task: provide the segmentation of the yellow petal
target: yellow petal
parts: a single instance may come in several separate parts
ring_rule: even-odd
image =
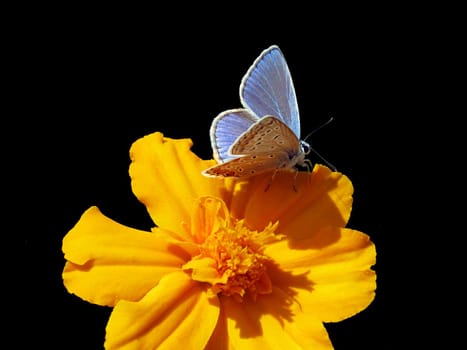
[[[297,305],[284,293],[278,289],[274,289],[273,293],[259,296],[255,302],[246,300],[242,303],[237,302],[232,298],[221,298],[221,304],[223,309],[222,320],[219,320],[219,325],[225,324],[226,331],[217,330],[209,344],[212,349],[225,349],[225,338],[219,335],[227,333],[230,344],[230,349],[254,350],[258,349],[271,350],[293,349],[297,350],[308,349],[328,350],[332,349],[327,333],[320,320],[307,315],[302,315]],[[214,346],[217,340],[218,348]]]
[[[160,278],[169,273],[180,270],[181,266],[191,258],[185,251],[172,244],[158,238],[156,234],[130,228],[120,224],[106,217],[95,207],[91,207],[82,216],[78,222],[63,239],[63,251],[67,260],[63,273],[64,284],[69,291],[90,302],[102,305],[113,306],[119,299],[138,300],[159,282]]]
[[[300,349],[327,350],[332,350],[333,348],[326,329],[321,321],[314,314],[306,314],[302,312],[297,312],[294,316],[293,321],[285,323],[285,330],[289,335],[292,338],[300,345]]]
[[[219,312],[219,305],[217,297],[209,298],[206,292],[201,288],[199,284],[193,281],[185,273],[173,273],[163,278],[158,285],[138,302],[132,302],[122,301],[117,304],[112,313],[107,326],[105,346],[107,350],[116,349],[120,350],[153,349],[203,349],[207,343],[217,323]]]
[[[204,282],[208,283],[212,285],[218,283],[226,283],[228,278],[227,275],[220,276],[218,270],[217,264],[215,260],[209,257],[202,258],[197,258],[193,259],[183,266],[183,270],[191,273],[191,278],[197,281]]]
[[[271,173],[253,177],[248,184],[233,197],[230,209],[234,216],[240,218],[244,217],[249,227],[260,230],[270,222],[280,221],[277,232],[285,234],[290,238],[299,239],[309,236],[327,226],[345,226],[349,218],[351,209],[353,188],[351,183],[347,177],[340,173],[332,172],[324,166],[316,165],[312,173],[284,171],[279,171],[271,182]],[[294,190],[294,183],[297,190]]]
[[[229,338],[227,326],[227,318],[225,315],[225,311],[221,305],[218,321],[211,337],[209,341],[204,350],[234,350],[230,343]]]
[[[229,222],[230,217],[229,214],[228,209],[223,201],[210,197],[204,197],[197,200],[192,211],[191,227],[190,231],[196,243],[203,243],[208,236],[219,229],[220,221],[224,222],[225,221]]]
[[[304,313],[310,313],[325,322],[336,322],[354,315],[367,307],[374,298],[376,286],[376,276],[374,271],[370,269],[375,263],[376,255],[375,247],[367,235],[354,230],[343,228],[328,228],[308,240],[301,241],[296,250],[287,249],[286,242],[278,242],[270,245],[265,249],[265,253],[272,257],[282,271],[289,271],[295,275],[276,273],[270,273],[273,284],[279,286],[285,290],[290,288],[295,291],[294,297],[300,304]],[[329,244],[328,236],[334,237],[335,241]],[[303,274],[301,279],[294,277]],[[304,282],[304,278],[308,283]]]
[[[220,197],[224,182],[217,179],[209,178],[202,175],[201,171],[215,164],[213,160],[208,161],[202,160],[191,152],[192,141],[188,139],[176,140],[164,137],[161,133],[157,132],[137,140],[130,149],[130,155],[132,162],[129,170],[132,181],[132,188],[135,195],[146,207],[153,221],[160,227],[176,232],[180,232],[182,228],[182,223],[189,223],[193,203],[196,198],[207,195]]]

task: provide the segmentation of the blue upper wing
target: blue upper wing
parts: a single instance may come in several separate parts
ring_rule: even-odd
[[[242,80],[240,88],[240,97],[243,106],[249,109],[261,118],[267,115],[272,115],[278,118],[293,130],[296,136],[300,139],[300,125],[299,114],[295,91],[289,69],[282,53],[278,47],[274,45],[263,51],[250,68]]]
[[[231,109],[233,110],[228,110],[221,113],[214,119],[210,130],[210,134],[214,158],[218,162],[224,162],[235,157],[229,151],[230,147],[237,139],[241,135],[252,126],[259,119],[248,110],[244,109]]]

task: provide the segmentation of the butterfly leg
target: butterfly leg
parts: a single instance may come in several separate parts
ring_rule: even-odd
[[[312,173],[314,168],[315,164],[310,161],[309,159],[305,159],[305,166],[307,170],[308,173]],[[311,182],[311,176],[308,176],[308,181]]]
[[[275,169],[264,191],[267,192],[269,189],[278,171],[278,169]]]
[[[299,171],[297,168],[294,168],[295,172],[294,176],[293,189],[296,192],[298,192],[297,185],[297,178]]]
[[[296,192],[298,192],[297,183],[297,177],[299,172],[298,169],[295,168],[294,180],[293,185],[293,190]],[[276,169],[272,175],[264,191],[268,191],[279,169]]]

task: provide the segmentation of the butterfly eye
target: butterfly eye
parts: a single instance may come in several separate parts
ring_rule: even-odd
[[[311,149],[310,145],[305,141],[301,140],[300,143],[301,148],[303,153],[306,155],[310,153]]]

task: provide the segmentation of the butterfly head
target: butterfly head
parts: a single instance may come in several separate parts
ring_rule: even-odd
[[[301,151],[305,156],[309,154],[311,150],[311,147],[309,143],[303,140],[300,140],[300,145]]]

